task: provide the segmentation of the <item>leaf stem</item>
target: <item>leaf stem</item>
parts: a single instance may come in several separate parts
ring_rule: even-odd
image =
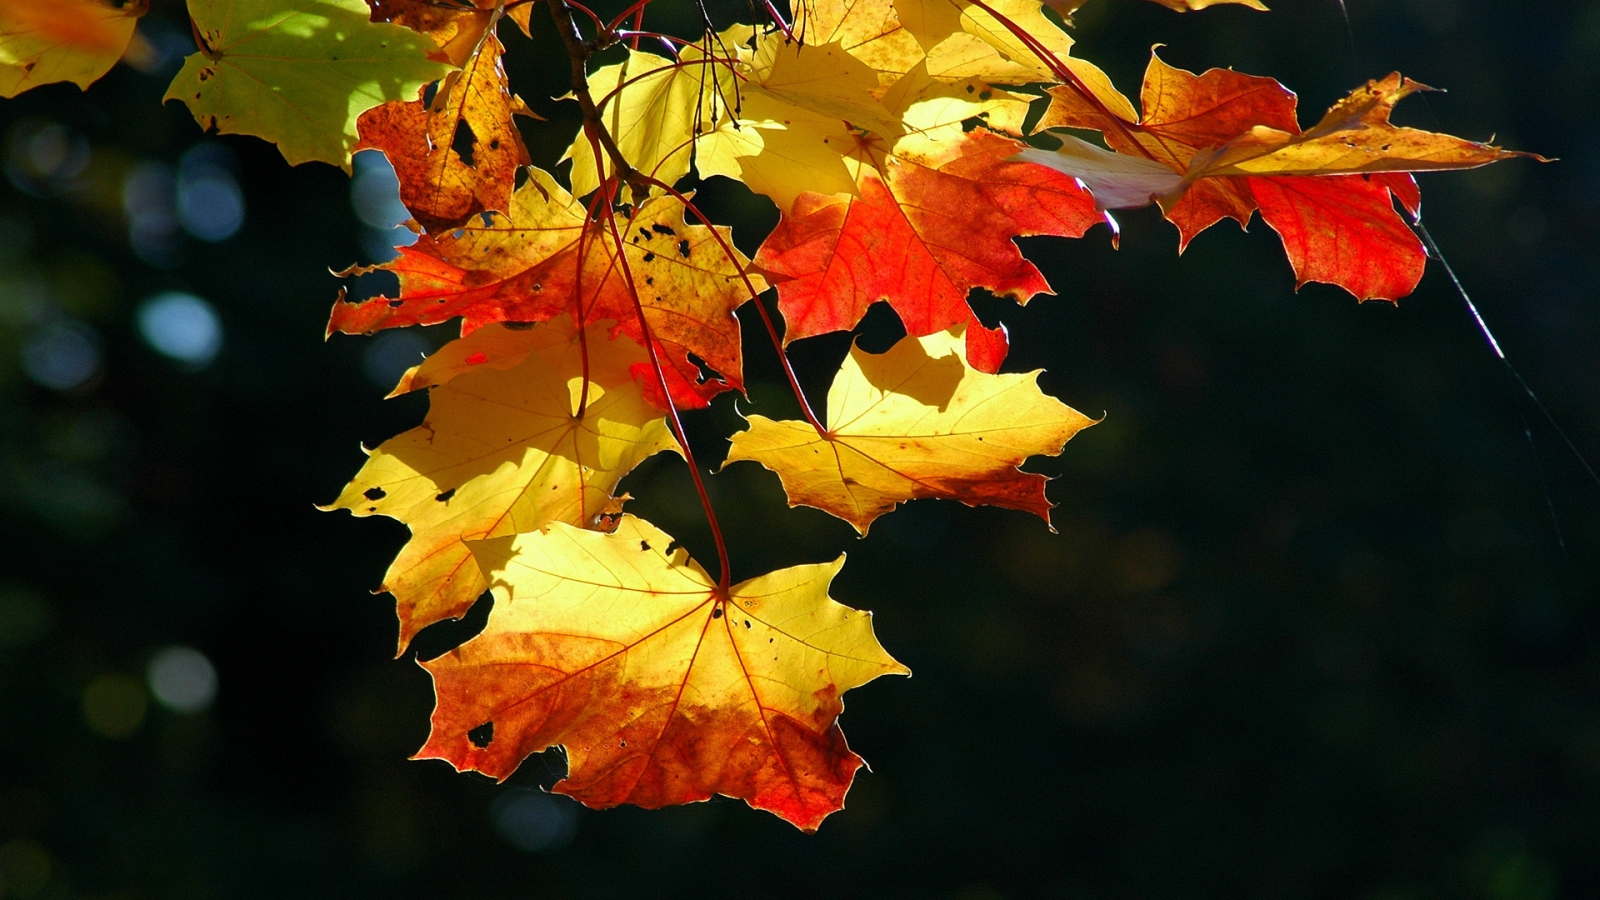
[[[719,559],[719,591],[726,596],[731,583],[731,566],[724,536],[685,432],[648,324],[626,252],[624,239],[615,221],[614,202],[618,180],[614,178],[602,183],[599,192],[607,197],[602,206],[603,218],[616,245],[617,258],[638,318],[644,345],[659,387],[670,427],[681,448],[713,537]]]
[[[782,340],[770,315],[759,298],[759,294],[744,268],[739,266],[739,275],[755,305],[784,370],[786,377],[807,421],[820,435],[827,436],[828,432],[816,416],[798,381]],[[646,182],[667,192],[676,198],[706,226],[727,258],[737,265],[737,257],[733,249],[716,229],[713,223],[693,202],[691,198],[659,180],[649,176],[644,176]]]

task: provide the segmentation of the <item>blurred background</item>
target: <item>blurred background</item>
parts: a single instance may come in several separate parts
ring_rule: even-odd
[[[358,157],[354,178],[316,163],[292,170],[266,142],[202,135],[185,108],[159,100],[191,41],[180,5],[159,0],[139,29],[153,51],[85,92],[55,84],[0,105],[0,898],[199,898],[363,897],[498,898],[1290,898],[1539,900],[1600,895],[1600,490],[1498,364],[1438,264],[1398,308],[1313,285],[1298,292],[1274,234],[1219,225],[1178,258],[1175,231],[1150,209],[1124,214],[1120,252],[1099,228],[1082,240],[1025,242],[1059,293],[1026,307],[980,298],[980,315],[1012,328],[1011,371],[1046,368],[1045,389],[1104,421],[1032,468],[1050,474],[1058,535],[1024,515],[921,500],[881,520],[866,540],[818,511],[786,509],[776,477],[749,463],[711,479],[740,577],[849,552],[834,597],[874,612],[881,642],[916,672],[851,693],[843,727],[868,762],[843,811],[812,837],[731,800],[660,811],[590,811],[543,791],[563,772],[559,754],[532,758],[504,785],[408,757],[426,737],[432,688],[412,659],[440,654],[481,627],[485,609],[430,630],[397,662],[391,599],[370,594],[406,533],[398,523],[319,513],[375,443],[421,422],[427,398],[380,399],[403,369],[449,338],[449,326],[322,341],[339,267],[387,258],[404,214],[382,157]],[[1079,47],[1133,94],[1153,43],[1173,65],[1272,74],[1299,92],[1308,122],[1351,87],[1394,70],[1449,91],[1406,101],[1399,120],[1561,159],[1424,177],[1425,219],[1521,372],[1592,460],[1600,457],[1600,253],[1600,0],[1347,0],[1277,0],[1270,15],[1229,7],[1184,16],[1135,0],[1094,0],[1079,14]],[[549,122],[522,121],[537,163],[552,166],[576,124],[559,94],[564,58],[508,29],[514,85]],[[713,558],[682,463],[658,458],[627,480],[634,510]],[[737,185],[708,183],[701,194],[750,250],[776,213]],[[751,407],[773,417],[792,411],[767,346],[747,324]],[[730,395],[689,422],[705,465],[717,462],[739,420]],[[848,340],[831,336],[795,347],[806,385],[820,398]],[[897,325],[881,308],[863,328],[869,348],[886,348]]]

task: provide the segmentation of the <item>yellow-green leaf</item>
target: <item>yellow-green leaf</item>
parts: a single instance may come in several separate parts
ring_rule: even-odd
[[[438,49],[429,37],[398,25],[369,22],[370,9],[362,0],[189,0],[190,15],[202,44],[201,52],[188,56],[163,100],[183,100],[203,127],[226,133],[254,134],[276,143],[291,165],[318,159],[349,170],[351,153],[357,141],[357,118],[364,112],[387,101],[415,99],[422,86],[443,76],[453,67],[428,57]]]

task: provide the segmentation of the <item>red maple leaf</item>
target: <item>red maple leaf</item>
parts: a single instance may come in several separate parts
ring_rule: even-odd
[[[1074,179],[1043,166],[1011,160],[1023,145],[980,129],[936,151],[879,157],[875,166],[862,165],[857,195],[803,193],[757,252],[756,265],[778,288],[779,306],[787,325],[785,342],[855,327],[872,304],[882,299],[896,309],[909,335],[923,336],[968,323],[969,361],[983,371],[997,371],[1006,349],[1004,330],[982,328],[966,302],[969,291],[978,286],[1023,302],[1051,289],[1039,270],[1022,256],[1012,238],[1029,235],[1080,236],[1101,218],[1092,199]]]

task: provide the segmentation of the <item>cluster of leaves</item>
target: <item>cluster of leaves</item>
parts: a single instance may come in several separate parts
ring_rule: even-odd
[[[877,644],[869,616],[832,601],[828,586],[843,562],[798,566],[732,585],[727,550],[679,415],[743,385],[739,307],[773,290],[784,328],[754,303],[805,419],[749,418],[725,462],[755,461],[778,475],[792,505],[818,507],[866,533],[875,519],[912,498],[941,498],[1050,515],[1044,477],[1018,468],[1029,456],[1057,454],[1091,419],[1040,392],[1036,373],[1001,374],[1008,337],[976,319],[967,298],[977,288],[1024,303],[1051,288],[1014,243],[1019,236],[1079,237],[1117,209],[1158,204],[1185,244],[1225,217],[1246,225],[1256,211],[1279,234],[1299,280],[1339,284],[1360,299],[1399,299],[1421,279],[1426,254],[1401,213],[1420,214],[1414,171],[1473,167],[1515,155],[1494,147],[1390,124],[1394,104],[1422,87],[1396,74],[1364,85],[1302,131],[1293,94],[1273,80],[1217,69],[1195,76],[1152,56],[1137,109],[1096,66],[1071,54],[1070,1],[983,0],[802,0],[787,16],[767,2],[761,20],[690,39],[646,30],[647,0],[608,19],[574,0],[188,0],[197,46],[168,90],[207,128],[274,140],[290,164],[317,160],[348,168],[355,150],[381,150],[394,166],[419,239],[392,261],[343,273],[393,272],[397,296],[336,302],[327,330],[354,334],[461,319],[461,336],[404,375],[394,392],[431,391],[426,423],[379,446],[330,508],[396,518],[412,531],[382,585],[397,599],[401,651],[426,625],[461,616],[489,589],[496,601],[482,634],[426,664],[437,691],[432,733],[419,755],[505,779],[528,754],[561,745],[570,769],[556,789],[595,807],[629,803],[652,807],[728,794],[810,830],[839,807],[859,765],[837,725],[844,692],[882,675],[908,672]],[[0,12],[0,86],[7,96],[49,80],[89,84],[127,47],[143,2],[12,0]],[[553,28],[571,60],[570,98],[583,110],[564,179],[532,166],[515,119],[532,113],[509,85],[498,30],[507,19],[525,31]],[[660,451],[684,457],[710,522],[721,568],[714,578],[654,525],[622,512],[621,479]],[[855,327],[880,300],[897,313],[908,335],[885,353],[849,352],[817,416],[788,366],[788,343]],[[734,178],[779,207],[780,221],[748,259],[680,186],[688,176]],[[1178,11],[1254,0],[1156,0]]]

